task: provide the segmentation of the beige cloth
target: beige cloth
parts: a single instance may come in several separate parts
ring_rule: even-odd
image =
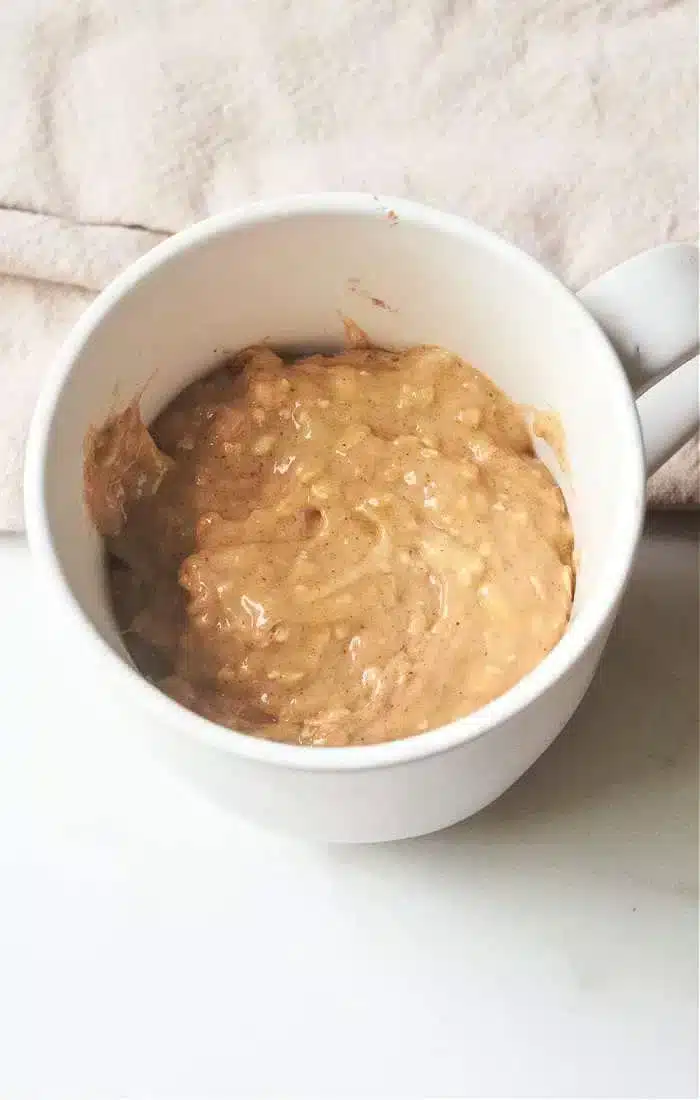
[[[313,189],[362,189],[410,196],[469,216],[501,232],[539,257],[575,287],[636,252],[659,242],[696,237],[696,4],[692,0],[254,0],[4,0],[0,13],[0,529],[22,525],[20,486],[23,444],[37,388],[56,346],[94,293],[127,263],[172,230],[253,197]],[[697,496],[697,447],[689,448],[675,473],[656,480],[656,499],[685,502]]]

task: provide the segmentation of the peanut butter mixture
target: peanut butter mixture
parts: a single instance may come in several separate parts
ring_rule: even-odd
[[[227,727],[284,742],[326,746],[369,744],[416,734],[470,713],[509,689],[549,652],[566,629],[573,592],[572,531],[563,498],[546,467],[535,457],[522,413],[486,376],[442,348],[425,346],[394,352],[361,346],[333,356],[312,356],[290,364],[266,347],[251,347],[180,394],[147,431],[136,404],[112,418],[86,441],[85,498],[110,554],[110,583],[115,611],[133,660],[145,675],[183,705]]]

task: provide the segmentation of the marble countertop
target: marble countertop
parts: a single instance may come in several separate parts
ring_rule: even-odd
[[[204,1100],[242,1096],[684,1097],[697,1096],[698,646],[697,516],[657,518],[648,525],[633,579],[597,679],[573,721],[538,764],[498,802],[469,822],[423,840],[360,848],[310,846],[255,829],[209,804],[149,757],[133,728],[125,737],[101,683],[85,681],[45,619],[22,539],[0,538],[0,1095],[15,1100]]]

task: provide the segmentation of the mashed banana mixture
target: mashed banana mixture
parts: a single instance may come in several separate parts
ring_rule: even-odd
[[[251,347],[179,395],[147,431],[136,404],[111,419],[86,441],[85,498],[109,550],[112,599],[126,645],[142,672],[183,705],[225,726],[288,743],[334,746],[375,743],[416,734],[465,715],[505,692],[544,658],[563,634],[570,614],[574,581],[572,529],[561,492],[534,452],[522,412],[486,376],[442,348],[426,346],[395,352],[366,347],[287,363],[267,347]]]

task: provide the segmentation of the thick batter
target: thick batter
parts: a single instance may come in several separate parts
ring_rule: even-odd
[[[395,352],[360,347],[331,357],[313,356],[289,365],[268,348],[255,346],[184,391],[157,419],[149,435],[135,405],[112,419],[86,442],[86,499],[110,552],[113,603],[127,645],[141,671],[188,708],[231,728],[286,742],[331,746],[375,743],[418,733],[468,714],[509,689],[550,651],[567,627],[573,592],[572,531],[563,498],[547,469],[535,458],[523,414],[489,379],[454,355],[434,346]]]

